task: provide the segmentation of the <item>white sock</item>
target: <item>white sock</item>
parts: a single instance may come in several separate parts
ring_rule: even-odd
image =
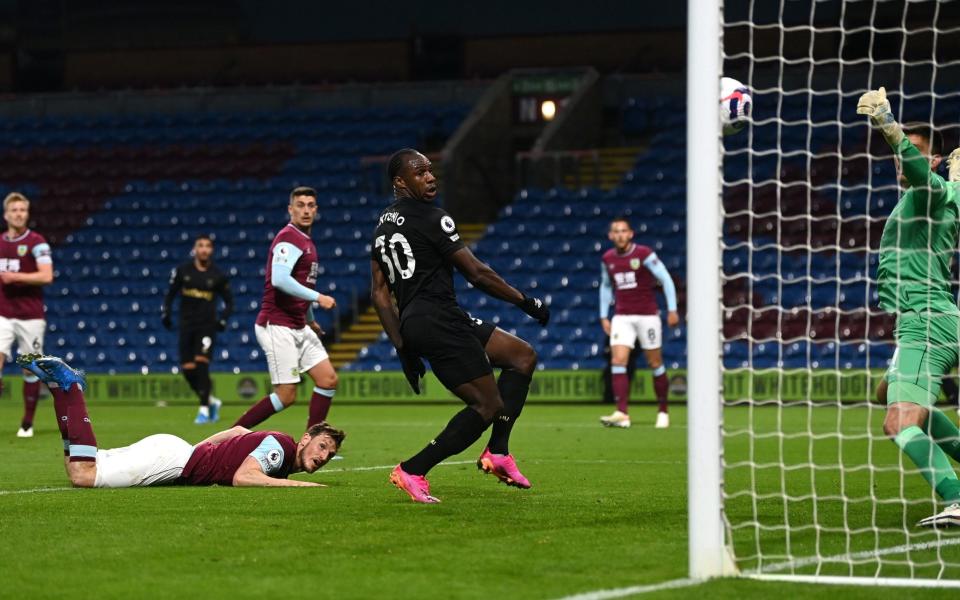
[[[209,417],[209,410],[208,406],[200,406],[198,411],[198,415],[199,414],[205,417]]]

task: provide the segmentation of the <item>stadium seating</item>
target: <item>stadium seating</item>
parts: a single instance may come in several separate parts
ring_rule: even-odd
[[[158,313],[172,268],[187,259],[195,236],[204,232],[215,238],[215,261],[230,274],[236,302],[236,314],[218,341],[214,369],[263,370],[263,360],[251,328],[260,302],[269,243],[286,221],[287,194],[294,185],[309,185],[319,189],[319,218],[312,234],[321,257],[320,288],[336,297],[342,311],[350,311],[359,297],[369,293],[368,234],[386,199],[376,190],[362,157],[382,155],[402,146],[415,146],[424,139],[448,136],[467,113],[464,106],[398,106],[385,109],[354,109],[230,114],[226,113],[6,120],[0,124],[0,154],[4,161],[0,192],[19,189],[33,199],[32,211],[38,230],[54,242],[55,282],[46,290],[49,325],[46,346],[94,372],[169,371],[179,364],[175,333],[162,329]],[[321,312],[318,319],[328,331],[333,325],[331,313]]]
[[[755,95],[755,124],[748,132],[725,139],[724,249],[724,355],[727,368],[884,368],[892,353],[893,318],[878,310],[876,291],[870,280],[876,272],[876,252],[884,222],[899,193],[888,151],[882,142],[868,146],[867,126],[852,110],[844,110],[838,122],[837,104],[842,98],[784,94],[778,120],[776,95]],[[610,218],[621,213],[630,217],[639,242],[655,248],[677,283],[682,312],[684,303],[686,199],[684,137],[685,116],[675,108],[683,102],[676,98],[631,98],[622,109],[622,129],[627,135],[648,137],[649,143],[619,186],[607,192],[596,189],[522,189],[477,245],[476,253],[518,287],[549,299],[553,310],[552,326],[544,330],[518,311],[460,284],[459,297],[472,315],[492,321],[534,344],[540,355],[539,368],[602,368],[604,339],[597,320],[600,255],[607,246],[606,233]],[[362,352],[353,369],[391,369],[400,366],[388,340],[384,337]],[[686,367],[686,331],[681,327],[665,334],[664,358],[669,367]],[[960,104],[954,99],[937,103],[935,118],[947,123],[960,112]],[[925,104],[904,115],[904,119],[930,119]],[[830,151],[840,142],[852,158],[839,162]],[[876,158],[865,159],[868,148]]]
[[[347,307],[368,293],[367,250],[370,224],[386,200],[370,187],[371,171],[359,158],[449,134],[466,113],[464,106],[360,110],[25,120],[0,123],[0,153],[10,166],[0,185],[36,197],[39,230],[61,240],[56,249],[57,282],[48,290],[49,348],[72,352],[89,370],[169,370],[177,364],[175,335],[160,328],[157,313],[170,269],[186,258],[193,236],[202,232],[215,235],[218,262],[232,275],[238,313],[220,341],[216,369],[262,370],[262,359],[250,327],[258,307],[268,243],[285,218],[285,195],[294,184],[309,184],[321,190],[320,217],[313,234],[322,257],[321,286]],[[755,124],[746,133],[726,138],[724,177],[725,360],[728,367],[883,367],[891,354],[892,319],[878,311],[873,285],[879,234],[898,193],[888,154],[851,110],[837,118],[834,98],[785,96],[778,116],[776,95],[755,95]],[[551,326],[544,330],[525,315],[472,289],[458,277],[459,295],[466,310],[530,341],[540,352],[540,368],[579,369],[603,367],[604,338],[596,320],[600,262],[610,218],[622,214],[630,217],[639,242],[654,247],[674,277],[683,310],[686,266],[684,120],[676,98],[632,99],[623,108],[623,131],[649,141],[619,186],[609,191],[592,188],[522,189],[476,245],[476,253],[517,287],[546,298],[554,309]],[[400,368],[392,347],[383,335],[345,369],[372,370]],[[665,333],[664,357],[669,367],[686,367],[686,331],[682,327]],[[820,150],[835,148],[839,140],[852,158],[840,159]],[[960,113],[955,101],[937,104],[937,115]]]

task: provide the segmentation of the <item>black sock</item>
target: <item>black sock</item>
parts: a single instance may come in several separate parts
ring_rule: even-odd
[[[195,367],[190,369],[182,369],[182,374],[188,383],[192,391],[199,394],[197,386],[197,375]]]
[[[498,380],[498,386],[504,406],[494,419],[488,448],[490,452],[497,454],[509,454],[508,442],[514,424],[523,409],[527,396],[531,380],[530,376],[511,370],[503,370]]]
[[[449,422],[444,430],[422,450],[412,458],[401,463],[401,468],[408,473],[415,475],[425,475],[428,471],[448,457],[458,454],[467,448],[479,438],[489,425],[483,419],[479,413],[470,407],[466,407],[455,415]]]
[[[204,362],[197,362],[195,373],[195,378],[196,386],[195,390],[199,398],[200,406],[208,406],[211,387],[209,371],[209,364]]]

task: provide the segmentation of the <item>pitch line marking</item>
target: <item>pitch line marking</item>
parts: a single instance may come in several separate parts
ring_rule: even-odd
[[[684,464],[684,461],[671,461],[665,460],[661,461],[627,460],[605,460],[601,459],[593,460],[561,460],[539,459],[531,459],[523,462],[530,464],[538,464],[562,462],[566,464],[645,464],[649,465],[660,464]],[[384,465],[366,466],[351,468],[323,469],[316,474],[367,471],[384,470],[396,468],[396,464]],[[455,466],[460,465],[475,464],[476,460],[463,460],[459,461],[451,461],[439,463],[438,466]]]
[[[960,545],[960,537],[950,537],[928,542],[909,544],[872,550],[868,550],[847,554],[841,554],[824,557],[807,557],[785,562],[772,564],[759,569],[753,569],[745,573],[751,575],[773,573],[790,569],[800,568],[820,563],[862,560],[894,554],[898,554],[916,551],[934,549],[949,546]]]
[[[54,492],[65,491],[71,491],[75,489],[71,487],[48,487],[44,488],[37,488],[14,490],[0,490],[0,496],[25,494],[34,493]]]
[[[755,569],[743,573],[747,577],[751,577],[796,568],[800,568],[821,562],[831,562],[860,560],[895,554],[932,549],[950,546],[960,545],[960,537],[953,537],[939,540],[857,552],[848,554],[842,554],[826,557],[808,557],[787,562],[773,564],[759,570]],[[706,582],[689,579],[677,579],[663,582],[659,584],[642,585],[589,592],[564,597],[558,600],[604,600],[648,593],[662,590],[689,587]]]
[[[704,581],[685,578],[681,579],[670,580],[655,584],[641,585],[613,589],[599,590],[561,597],[559,600],[605,600],[619,598],[670,589],[684,588],[702,584]]]

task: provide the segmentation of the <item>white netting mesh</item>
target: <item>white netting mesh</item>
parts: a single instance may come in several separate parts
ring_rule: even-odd
[[[958,144],[955,128],[960,122],[960,2],[742,0],[724,6],[723,74],[740,80],[753,91],[753,122],[745,131],[725,139],[723,183],[724,426],[724,504],[729,536],[739,567],[747,572],[939,579],[960,578],[960,535],[915,527],[916,521],[939,510],[930,486],[881,430],[885,407],[874,402],[874,390],[893,353],[893,318],[878,309],[875,280],[880,233],[900,193],[890,149],[855,110],[862,92],[885,85],[898,120],[932,122],[945,134],[947,153]],[[956,407],[940,406],[956,421]]]

